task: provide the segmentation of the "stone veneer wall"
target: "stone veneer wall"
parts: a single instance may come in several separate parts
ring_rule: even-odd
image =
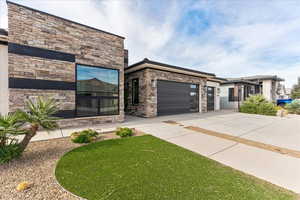
[[[34,98],[39,96],[56,99],[59,104],[60,109],[63,110],[74,110],[75,108],[75,91],[67,90],[43,90],[43,91],[36,89],[18,89],[12,88],[10,89],[9,102],[11,103],[10,108],[12,110],[20,109],[24,109],[24,100],[30,98]]]
[[[143,117],[147,117],[146,107],[147,101],[146,103],[148,93],[146,93],[147,83],[145,74],[146,70],[141,70],[143,71],[139,71],[128,74],[125,74],[125,92],[127,96],[127,104],[127,108],[125,108],[125,112],[129,114],[133,114],[134,115]],[[138,78],[139,80],[139,104],[137,105],[133,105],[132,100],[132,80]]]
[[[75,82],[75,69],[74,63],[70,62],[54,60],[46,59],[42,58],[25,56],[21,55],[13,54],[9,54],[9,77],[20,78],[49,80],[62,81]]]
[[[126,83],[128,87],[128,104],[129,102],[128,109],[128,113],[139,116],[148,117],[153,117],[157,116],[157,80],[164,80],[180,82],[185,82],[197,84],[199,85],[199,112],[207,112],[207,96],[205,87],[207,79],[193,76],[158,70],[148,68],[141,71],[134,72],[126,75]],[[131,88],[132,85],[131,80],[135,78],[139,78],[139,98],[140,102],[139,105],[132,105],[131,97],[132,93],[131,94],[132,89]]]
[[[75,55],[75,63],[70,62],[37,57],[26,56],[12,53],[9,53],[8,61],[9,65],[9,78],[20,78],[33,79],[75,82],[75,64],[76,63],[109,68],[118,69],[120,73],[119,99],[120,111],[120,115],[108,116],[100,116],[87,119],[83,118],[69,119],[62,120],[64,126],[74,126],[81,125],[80,121],[92,123],[119,121],[124,121],[124,84],[124,38],[119,36],[100,31],[47,14],[8,2],[8,25],[9,33],[8,37],[9,43],[12,43],[62,52]],[[75,90],[52,90],[30,89],[22,89],[10,88],[9,107],[10,111],[24,107],[24,100],[40,96],[52,96],[60,102],[61,109],[75,109]]]

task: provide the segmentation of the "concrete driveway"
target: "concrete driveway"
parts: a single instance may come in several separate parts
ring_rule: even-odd
[[[230,140],[201,133],[185,128],[188,126],[194,126],[226,134],[232,136],[236,136],[241,138],[286,148],[292,150],[300,151],[300,116],[291,116],[284,118],[254,115],[245,114],[228,111],[221,111],[202,114],[198,113],[158,117],[149,119],[133,117],[128,116],[124,123],[114,124],[103,124],[93,128],[100,129],[103,131],[109,131],[114,129],[118,126],[122,126],[133,127],[167,141],[173,143],[234,168],[295,192],[300,194],[300,158],[295,157],[283,154]],[[62,137],[69,136],[73,131],[77,131],[78,129],[65,129],[52,132],[49,134],[42,133],[35,136],[34,140],[49,139],[57,137]],[[164,123],[167,121],[172,121],[176,123]],[[88,127],[82,127],[80,129],[84,129]]]
[[[218,113],[217,115],[213,116],[209,116],[204,118],[187,120],[178,120],[178,122],[183,124],[186,126],[199,126],[199,127],[224,133],[236,136],[277,146],[291,149],[300,151],[300,116],[295,115],[291,115],[286,118],[275,117],[256,115],[251,115],[239,113],[226,113],[222,114]]]
[[[241,171],[255,176],[277,185],[293,191],[300,194],[300,158],[290,156],[259,148],[243,144],[233,141],[189,130],[184,127],[189,126],[195,126],[247,139],[290,149],[300,151],[300,116],[290,116],[286,118],[252,115],[230,112],[226,112],[222,112],[203,114],[193,114],[159,117],[154,119],[150,119],[145,123],[136,124],[135,127],[143,131],[170,142],[205,156]],[[178,123],[164,123],[167,119]]]

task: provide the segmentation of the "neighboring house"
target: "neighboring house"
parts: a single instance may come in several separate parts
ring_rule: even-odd
[[[222,83],[221,86],[220,93],[221,105],[221,109],[238,109],[243,101],[248,97],[251,95],[256,94],[260,94],[261,92],[261,86],[257,83],[249,81],[243,80],[229,80],[227,81]]]
[[[221,109],[238,109],[240,105],[245,99],[251,95],[256,94],[261,94],[268,100],[274,102],[278,99],[282,98],[286,98],[284,85],[280,83],[285,80],[284,79],[271,75],[259,75],[255,76],[251,76],[238,78],[228,78],[227,81],[222,83],[221,88]]]
[[[292,95],[292,88],[285,88],[285,98],[283,99],[288,99],[293,97],[291,97]]]
[[[243,77],[239,79],[255,82],[259,84],[261,84],[260,85],[262,89],[261,94],[265,96],[269,101],[276,101],[279,97],[280,99],[280,95],[284,95],[284,91],[282,90],[282,86],[284,86],[280,83],[284,81],[285,80],[275,75],[255,75],[257,76],[253,76]]]
[[[84,125],[86,126],[103,122],[120,122],[124,120],[124,65],[127,66],[128,58],[128,53],[124,48],[124,37],[110,33],[87,26],[40,11],[10,2],[7,2],[8,8],[8,33],[4,30],[0,30],[0,63],[1,67],[0,80],[0,113],[3,114],[20,108],[24,109],[24,101],[27,99],[33,99],[39,96],[45,96],[54,98],[59,102],[60,108],[59,116],[66,119],[60,121],[62,127]]]
[[[148,117],[153,117],[159,115],[178,114],[182,113],[203,112],[219,110],[220,108],[220,97],[219,99],[220,83],[225,80],[217,78],[214,74],[189,69],[144,59],[142,61],[125,68],[125,108],[127,113],[139,116]]]

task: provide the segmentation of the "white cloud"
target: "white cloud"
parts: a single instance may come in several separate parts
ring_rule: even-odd
[[[6,4],[4,0],[0,0],[0,28],[6,28],[8,27],[7,18],[7,13]]]
[[[148,1],[130,0],[112,0],[108,1],[92,0],[45,0],[41,1],[29,0],[13,0],[16,2],[79,22],[127,37],[125,43],[129,50],[130,62],[136,62],[146,57],[163,62],[215,73],[219,76],[232,77],[259,74],[276,74],[286,79],[286,83],[289,87],[296,81],[300,68],[300,11],[300,2],[296,0],[246,1],[215,1],[207,0],[197,1],[181,0],[165,1],[154,0]],[[0,26],[5,26],[4,18],[5,12],[0,12]],[[191,11],[198,13],[199,17],[188,18]],[[4,6],[0,4],[0,10]],[[195,31],[190,34],[190,30]]]

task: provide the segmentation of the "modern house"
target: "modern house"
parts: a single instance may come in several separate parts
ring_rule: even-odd
[[[56,99],[59,103],[61,112],[57,115],[66,119],[60,120],[61,127],[64,127],[84,124],[85,126],[103,122],[124,121],[124,66],[128,66],[127,52],[124,48],[124,37],[103,31],[24,6],[14,3],[8,1],[8,32],[4,30],[0,30],[0,64],[1,68],[0,79],[0,113],[5,113],[24,108],[24,101],[27,99],[33,99],[39,96],[46,96]]]
[[[284,85],[280,83],[285,80],[274,75],[259,75],[255,76],[251,76],[238,78],[229,78],[221,84],[221,90],[220,94],[221,98],[221,109],[238,109],[240,105],[245,99],[251,95],[256,94],[261,94],[268,100],[274,102],[278,99],[285,96],[285,92]]]
[[[182,113],[203,112],[219,110],[220,108],[220,99],[219,95],[220,89],[220,84],[224,79],[217,78],[215,74],[198,71],[171,65],[150,60],[146,58],[145,59],[126,68],[125,69],[125,109],[127,113],[144,117],[153,117],[159,115],[177,114]]]
[[[238,108],[241,102],[252,94],[263,94],[271,101],[275,101],[280,94],[281,83],[282,79],[276,76],[262,76],[244,77],[236,79],[225,79],[219,78],[214,74],[190,69],[145,59],[128,67],[128,51],[124,49],[124,37],[107,32],[40,11],[7,1],[8,9],[8,31],[0,29],[0,113],[3,114],[24,108],[26,99],[34,99],[39,96],[54,98],[59,102],[60,111],[57,115],[63,119],[59,121],[61,127],[78,126],[83,125],[87,126],[105,122],[123,122],[125,113],[138,116],[149,117],[172,114],[215,111],[222,109],[231,109]]]

